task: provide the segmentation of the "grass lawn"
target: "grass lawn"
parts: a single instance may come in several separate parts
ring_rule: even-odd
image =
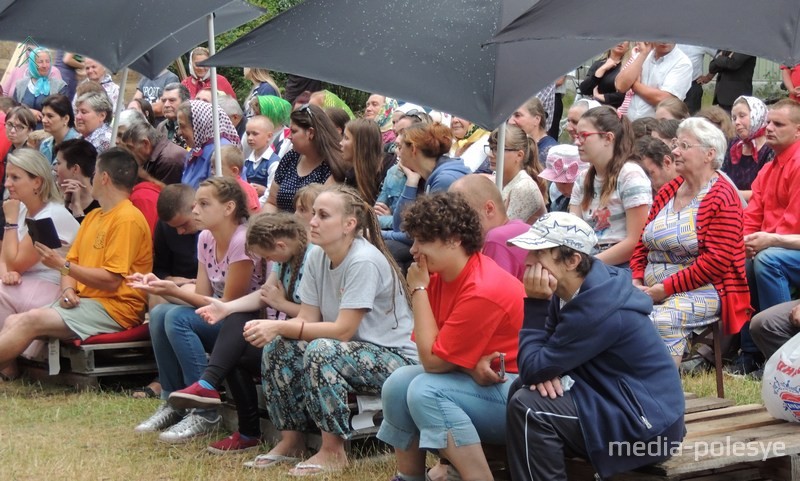
[[[216,456],[204,451],[209,439],[200,439],[186,445],[172,446],[157,442],[155,434],[136,435],[131,428],[146,418],[157,408],[158,401],[133,399],[123,392],[81,392],[19,380],[0,384],[0,481],[27,480],[262,480],[266,479],[278,481],[296,479],[285,474],[286,469],[279,467],[268,470],[250,470],[242,467],[242,462],[251,459],[255,454]],[[345,472],[315,479],[384,481],[390,479],[394,471],[394,459],[388,455],[375,455],[353,461]],[[760,403],[760,382],[725,376],[726,395],[739,404]],[[716,388],[713,373],[685,378],[684,389],[700,396],[714,396]]]

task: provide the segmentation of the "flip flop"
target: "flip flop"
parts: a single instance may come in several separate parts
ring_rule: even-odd
[[[276,454],[262,454],[255,457],[254,461],[248,461],[243,463],[244,466],[249,468],[262,469],[268,468],[275,465],[284,463],[289,464],[297,463],[301,461],[301,458],[287,456]]]
[[[297,477],[314,476],[325,474],[329,474],[343,471],[346,466],[326,466],[318,464],[308,463],[299,463],[287,473],[291,476]]]

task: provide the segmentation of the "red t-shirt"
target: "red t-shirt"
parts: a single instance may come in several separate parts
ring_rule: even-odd
[[[463,270],[453,282],[444,282],[438,274],[432,274],[428,290],[432,309],[439,331],[432,348],[433,354],[449,362],[468,369],[473,369],[481,357],[497,351],[505,354],[506,372],[517,373],[518,336],[522,325],[524,292],[522,283],[483,254],[478,253],[471,256]]]
[[[790,72],[790,76],[792,84],[794,87],[800,86],[800,64],[792,67],[783,65],[780,68],[783,70],[787,70]],[[789,98],[797,101],[800,100],[793,92],[789,92]]]

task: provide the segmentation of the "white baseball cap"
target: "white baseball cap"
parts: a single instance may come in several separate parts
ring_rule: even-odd
[[[508,243],[527,250],[541,250],[561,246],[565,246],[586,254],[591,255],[597,240],[594,230],[582,219],[572,214],[564,212],[552,212],[544,215],[535,222],[527,232],[509,240]]]

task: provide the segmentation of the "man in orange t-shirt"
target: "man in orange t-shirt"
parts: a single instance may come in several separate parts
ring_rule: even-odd
[[[91,193],[101,206],[87,215],[66,258],[57,251],[40,244],[34,244],[45,266],[60,270],[62,292],[52,307],[35,309],[25,313],[9,316],[0,334],[0,368],[14,359],[37,337],[54,337],[66,340],[78,338],[83,339],[101,333],[116,332],[142,324],[146,298],[143,293],[127,286],[124,277],[134,272],[150,272],[152,268],[152,243],[150,230],[142,214],[128,199],[138,176],[138,166],[130,151],[113,147],[98,157]]]

